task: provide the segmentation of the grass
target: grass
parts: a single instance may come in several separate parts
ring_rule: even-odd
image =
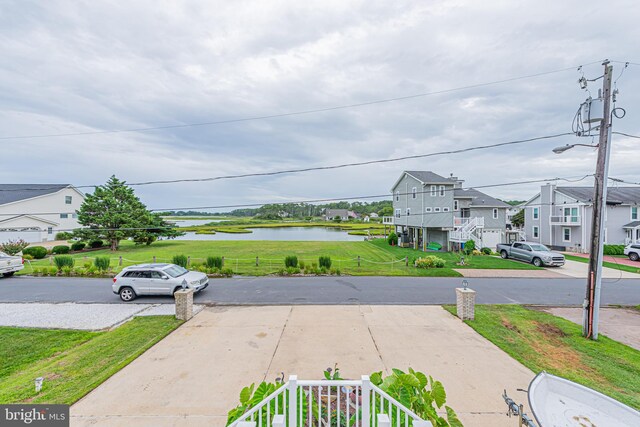
[[[0,359],[2,363],[0,370],[0,404],[25,402],[34,403],[71,404],[77,401],[132,361],[182,323],[171,316],[150,316],[136,318],[112,331],[102,332],[90,332],[0,327]],[[34,387],[34,379],[41,376],[45,378],[41,392],[36,395]]]
[[[580,326],[562,318],[516,305],[475,305],[475,320],[465,322],[475,330],[524,365],[536,373],[544,370],[552,374],[560,376],[594,389],[637,409],[640,409],[640,352],[632,348],[601,335],[597,342],[582,338]],[[447,310],[454,314],[456,310],[455,306],[445,306]]]
[[[640,274],[640,262],[638,267],[628,266],[629,265],[620,264],[612,262],[606,262],[602,262],[604,267]],[[585,263],[589,262],[588,258],[572,255],[565,254],[565,259]],[[620,258],[626,258],[625,256]]]
[[[120,250],[111,253],[108,249],[86,253],[72,254],[77,268],[99,256],[109,256],[116,272],[120,270],[119,257],[123,257],[123,266],[132,265],[152,261],[155,255],[157,262],[172,262],[173,255],[180,254],[190,256],[193,264],[202,264],[208,256],[225,256],[225,267],[232,268],[235,274],[252,275],[263,275],[275,273],[284,266],[284,258],[289,255],[295,255],[307,264],[318,263],[319,256],[326,255],[331,256],[333,269],[340,269],[341,273],[351,275],[457,277],[462,275],[453,269],[462,268],[507,269],[536,269],[533,265],[486,255],[465,256],[465,266],[458,266],[459,254],[443,252],[429,253],[407,248],[391,247],[382,238],[369,241],[344,242],[330,241],[207,241],[165,240],[154,243],[150,246],[137,246],[128,241],[121,242]],[[434,269],[417,269],[412,266],[415,259],[431,254],[444,258],[446,264],[444,268]],[[49,267],[49,259],[30,262],[34,268]],[[28,266],[18,274],[28,274],[32,271]],[[259,266],[255,266],[256,256],[259,256]],[[408,266],[405,265],[405,257],[408,257]],[[357,260],[360,256],[360,267]]]

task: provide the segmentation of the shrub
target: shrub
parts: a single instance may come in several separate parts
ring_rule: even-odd
[[[232,268],[224,268],[220,270],[221,275],[222,275],[226,277],[232,277],[234,273]]]
[[[49,275],[52,276],[56,276],[58,272],[58,268],[51,266],[53,267],[49,267],[48,272]]]
[[[98,240],[91,240],[89,243],[89,247],[92,248],[99,248],[103,246],[104,246],[104,242],[102,240],[96,239]]]
[[[80,251],[84,249],[86,245],[84,242],[78,241],[79,242],[74,242],[71,246],[71,250],[76,251]]]
[[[476,248],[475,242],[473,240],[469,240],[464,243],[464,245],[463,252],[468,255],[472,254],[473,252]]]
[[[34,259],[32,255],[28,254],[23,254],[22,257],[24,260],[32,260]]]
[[[333,221],[337,223],[340,223],[342,220],[342,218],[338,216],[337,216],[333,218]]]
[[[299,260],[298,263],[298,267],[302,270],[304,270],[306,265],[304,261],[303,260]]]
[[[445,265],[445,261],[441,258],[434,256],[424,256],[426,257],[415,259],[415,266],[418,268],[430,269],[433,268],[443,268]]]
[[[29,244],[25,241],[21,239],[15,240],[8,240],[7,242],[0,244],[0,251],[4,252],[9,255],[13,256],[24,250]]]
[[[54,262],[56,266],[58,271],[64,269],[62,268],[66,267],[72,268],[74,265],[74,259],[70,256],[65,255],[62,255],[54,257]]]
[[[387,241],[389,245],[393,246],[397,246],[398,242],[398,237],[396,233],[395,232],[391,232],[387,238]]]
[[[205,262],[206,267],[213,269],[222,269],[223,263],[222,257],[216,256],[214,257],[207,257],[206,261]]]
[[[297,267],[298,263],[298,259],[297,256],[293,255],[292,255],[285,257],[285,267],[289,268],[292,267]]]
[[[300,269],[296,267],[290,266],[291,267],[287,267],[286,271],[287,275],[299,274],[300,273]]]
[[[481,249],[481,252],[486,255],[491,255],[492,253],[492,252],[491,248],[487,247],[485,247]]]
[[[70,249],[70,247],[66,245],[57,245],[52,248],[51,251],[52,254],[65,254],[69,253]]]
[[[341,271],[339,268],[335,270],[335,274],[338,276],[341,276]]]
[[[100,271],[103,272],[108,270],[110,265],[110,258],[107,256],[100,256],[95,258],[94,263],[95,268]]]
[[[625,246],[623,245],[609,245],[605,244],[603,248],[603,254],[606,255],[624,255],[624,250]]]
[[[328,256],[320,256],[319,259],[319,266],[328,269],[330,269],[332,262],[330,257]]]
[[[186,268],[188,259],[186,255],[184,255],[180,254],[182,255],[177,255],[173,256],[172,261],[172,263],[180,266],[184,268]]]
[[[64,276],[69,276],[71,275],[72,267],[66,265],[61,268],[61,269]]]
[[[59,232],[55,235],[55,239],[58,240],[68,240],[72,238],[73,237],[72,233],[68,232]]]
[[[23,254],[28,255],[26,254],[33,256],[34,259],[41,259],[45,258],[47,254],[47,250],[45,247],[39,246],[34,246],[23,249]]]

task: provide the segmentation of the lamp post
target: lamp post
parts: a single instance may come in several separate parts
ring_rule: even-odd
[[[611,84],[613,67],[605,60],[605,67],[602,97],[604,101],[602,119],[599,133],[598,156],[595,177],[593,204],[593,211],[591,229],[591,241],[586,294],[583,306],[583,336],[594,340],[598,339],[598,326],[602,273],[604,222],[606,208],[607,186],[610,150],[611,124],[611,112],[610,108],[611,92]],[[585,144],[572,144],[553,149],[553,153],[560,154],[576,146],[593,146]]]

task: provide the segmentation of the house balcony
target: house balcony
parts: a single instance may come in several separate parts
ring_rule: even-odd
[[[550,223],[553,225],[581,226],[582,224],[582,218],[579,216],[567,216],[561,215],[563,216],[550,216]]]
[[[484,217],[475,217],[471,218],[467,217],[454,217],[454,228],[458,229],[469,226],[470,222],[474,226],[478,228],[484,228]]]
[[[392,216],[383,216],[382,221],[383,224],[386,225],[393,225],[394,223],[394,217]]]

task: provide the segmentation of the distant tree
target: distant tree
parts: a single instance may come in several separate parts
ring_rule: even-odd
[[[378,213],[379,216],[392,216],[393,214],[393,207],[391,206],[386,206],[382,208]]]
[[[521,227],[524,225],[525,219],[524,213],[524,209],[523,209],[519,211],[519,212],[512,216],[511,221],[512,224],[517,227]]]
[[[105,185],[96,187],[92,194],[87,194],[83,203],[78,211],[78,222],[86,228],[77,229],[74,235],[87,240],[103,239],[107,241],[112,251],[118,250],[120,240],[132,238],[139,244],[150,244],[159,237],[175,237],[182,234],[156,214],[150,212],[134,193],[134,190],[125,183],[112,176]]]

